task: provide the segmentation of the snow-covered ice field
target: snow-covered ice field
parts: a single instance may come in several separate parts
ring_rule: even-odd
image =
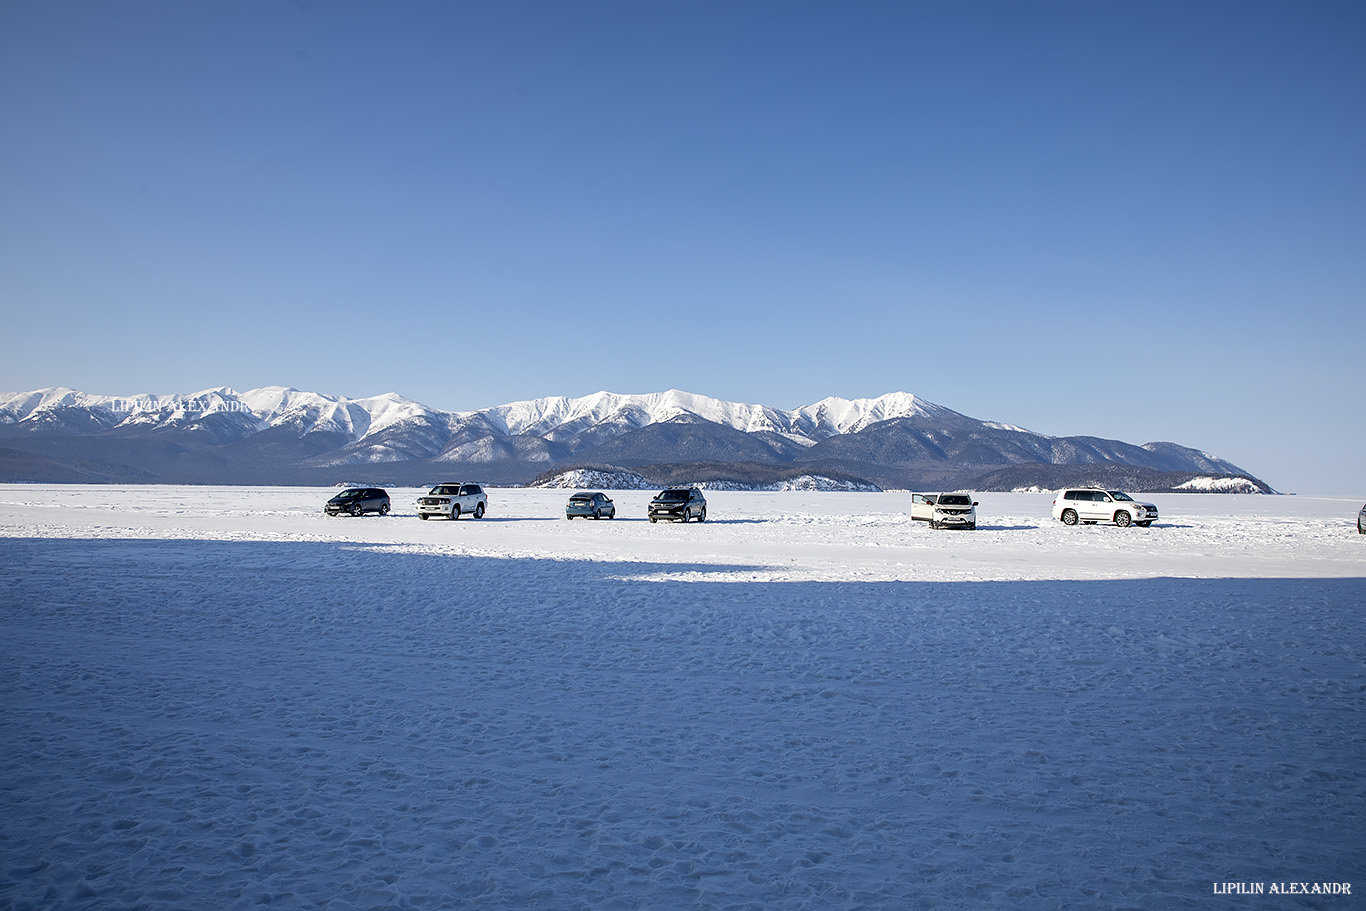
[[[1065,527],[1049,518],[1050,495],[980,494],[978,532],[934,531],[910,520],[908,494],[710,492],[706,524],[652,525],[643,519],[648,492],[613,492],[621,519],[565,522],[566,491],[492,490],[486,519],[418,522],[412,490],[395,490],[392,517],[327,518],[324,489],[0,485],[0,673],[0,908],[477,908],[481,909],[1366,908],[1366,538],[1354,530],[1358,499],[1152,494],[1163,515],[1154,528]],[[1226,883],[1351,883],[1351,896],[1214,894]]]

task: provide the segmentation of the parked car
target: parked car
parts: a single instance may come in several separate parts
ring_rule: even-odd
[[[368,512],[377,513],[382,516],[389,514],[391,504],[390,497],[384,489],[375,488],[348,487],[327,501],[324,508],[326,514],[336,516],[344,513],[354,516],[360,516]]]
[[[695,517],[700,522],[706,519],[707,504],[701,490],[695,487],[673,487],[662,491],[653,498],[648,507],[648,517],[651,524],[663,518],[672,521],[676,520],[686,522]]]
[[[566,518],[570,520],[576,517],[591,517],[597,519],[615,517],[615,507],[612,500],[600,492],[579,492],[571,496],[566,506]]]
[[[912,503],[911,514],[913,520],[929,522],[931,528],[965,528],[971,530],[976,529],[976,517],[975,508],[979,505],[970,494],[960,493],[940,493],[938,494],[912,494]]]
[[[1127,494],[1121,491],[1092,488],[1065,488],[1058,491],[1052,505],[1052,516],[1068,525],[1076,525],[1079,521],[1085,524],[1113,521],[1117,525],[1126,527],[1132,524],[1144,527],[1151,525],[1158,517],[1157,507],[1153,504],[1135,501]]]
[[[1364,505],[1360,511],[1357,518],[1357,526],[1359,534],[1366,534],[1366,505]]]
[[[442,483],[434,486],[427,495],[417,498],[417,512],[419,518],[425,520],[433,516],[444,516],[454,520],[471,513],[476,519],[483,517],[487,507],[487,497],[480,485],[469,483]]]

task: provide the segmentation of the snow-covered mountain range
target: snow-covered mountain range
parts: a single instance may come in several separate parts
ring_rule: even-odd
[[[133,480],[299,482],[365,466],[376,476],[404,480],[468,474],[491,483],[522,483],[555,467],[590,465],[622,467],[700,465],[781,466],[787,474],[799,466],[900,486],[976,476],[991,470],[1032,465],[1108,465],[1216,476],[1250,476],[1234,464],[1192,448],[1164,442],[1140,445],[1088,437],[1048,437],[1014,425],[981,421],[901,391],[867,399],[828,398],[794,410],[731,402],[677,390],[637,395],[602,392],[578,398],[550,397],[466,412],[442,412],[392,393],[355,400],[278,386],[239,391],[223,387],[188,394],[112,397],[59,388],[0,395],[0,477],[71,469]]]

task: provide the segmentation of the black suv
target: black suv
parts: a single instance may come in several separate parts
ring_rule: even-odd
[[[323,510],[329,515],[336,516],[344,513],[359,517],[367,512],[373,512],[383,516],[390,512],[390,498],[385,490],[377,488],[346,488],[327,502]]]
[[[650,503],[648,509],[649,522],[654,523],[660,519],[675,520],[686,522],[695,517],[700,522],[706,520],[706,499],[697,487],[673,487],[660,492]]]

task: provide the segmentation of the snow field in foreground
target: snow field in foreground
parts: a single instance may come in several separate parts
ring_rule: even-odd
[[[18,908],[838,908],[1357,908],[1366,848],[1366,567],[1350,501],[1186,495],[1154,498],[1164,516],[1154,529],[1066,528],[1048,518],[1049,496],[979,494],[982,531],[951,533],[910,524],[902,494],[710,494],[707,524],[651,525],[642,519],[648,494],[613,493],[623,519],[565,522],[566,491],[493,491],[487,519],[418,522],[409,491],[392,491],[398,516],[331,519],[319,513],[329,490],[8,486],[0,489],[0,555],[7,574],[0,602],[0,906]],[[1214,882],[1353,882],[1352,898],[1214,896]]]

